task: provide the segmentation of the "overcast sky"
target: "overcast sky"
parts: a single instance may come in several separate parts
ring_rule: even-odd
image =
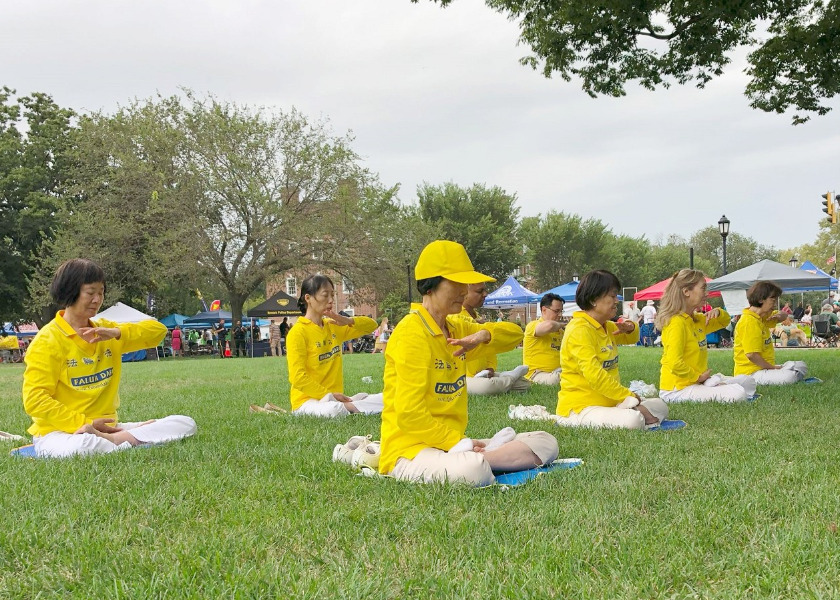
[[[820,194],[839,187],[840,110],[795,127],[786,115],[773,115],[750,109],[744,94],[743,60],[703,90],[685,86],[650,92],[633,87],[625,98],[589,98],[575,81],[549,80],[518,62],[529,50],[517,45],[518,27],[477,0],[457,0],[445,10],[427,0],[415,5],[408,0],[245,0],[115,2],[111,0],[20,0],[4,3],[0,40],[3,59],[0,82],[22,93],[47,92],[61,105],[80,110],[112,110],[132,98],[177,93],[179,85],[241,103],[299,109],[312,117],[329,117],[336,135],[353,130],[356,149],[386,184],[400,183],[402,201],[415,202],[417,186],[423,182],[496,185],[517,196],[523,217],[560,210],[603,220],[617,233],[646,236],[655,242],[672,233],[686,236],[727,214],[733,230],[782,249],[814,241],[822,214]]]

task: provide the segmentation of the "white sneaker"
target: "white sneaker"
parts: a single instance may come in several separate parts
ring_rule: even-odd
[[[353,452],[350,465],[360,468],[367,467],[373,469],[378,469],[379,460],[381,452],[379,441],[369,443],[364,446],[357,449]]]
[[[365,436],[354,436],[350,438],[346,444],[337,444],[333,451],[332,458],[334,462],[342,462],[346,464],[352,464],[354,452],[370,444],[371,435]]]
[[[490,373],[490,369],[486,369],[479,372],[474,375],[475,378],[489,378]]]

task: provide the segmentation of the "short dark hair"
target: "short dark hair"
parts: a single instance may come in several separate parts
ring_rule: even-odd
[[[758,281],[751,286],[747,291],[747,299],[750,305],[754,307],[759,307],[763,302],[769,298],[778,298],[782,295],[782,290],[774,281]]]
[[[306,315],[307,305],[305,298],[307,294],[313,296],[328,283],[333,288],[335,287],[331,279],[325,275],[319,274],[318,274],[307,277],[301,284],[300,295],[298,301],[298,307],[302,315]]]
[[[428,278],[417,280],[416,284],[418,292],[423,296],[437,288],[439,284],[443,281],[444,277],[442,276],[436,276]]]
[[[593,308],[596,300],[612,291],[618,292],[621,288],[620,282],[616,275],[606,270],[595,270],[586,274],[581,279],[575,295],[576,302],[582,310],[589,310]]]
[[[553,293],[547,293],[542,296],[539,304],[540,308],[545,307],[550,307],[554,301],[559,301],[565,305],[565,300],[557,294]]]
[[[76,258],[65,261],[58,268],[50,287],[50,293],[55,303],[62,309],[74,304],[78,299],[83,285],[95,283],[101,283],[105,285],[105,274],[103,269],[95,263],[87,259]]]

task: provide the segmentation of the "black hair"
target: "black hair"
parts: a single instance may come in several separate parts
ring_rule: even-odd
[[[760,307],[763,302],[769,298],[779,298],[782,293],[782,289],[775,283],[771,281],[758,281],[751,286],[747,291],[747,299],[750,305],[754,307]]]
[[[76,258],[68,260],[62,263],[58,268],[50,287],[50,293],[55,303],[62,309],[74,304],[78,299],[83,285],[95,283],[101,283],[105,285],[105,274],[103,269],[95,263],[87,259]]]
[[[554,301],[559,301],[565,305],[565,300],[557,294],[553,293],[547,293],[542,296],[540,303],[540,308],[545,307],[550,307]]]
[[[435,276],[433,277],[417,280],[416,284],[418,292],[423,296],[437,288],[440,283],[444,280],[444,276]]]
[[[620,282],[616,275],[606,270],[595,270],[584,275],[580,282],[575,295],[576,302],[582,310],[591,310],[594,306],[596,300],[613,291],[617,292],[622,289]]]
[[[334,288],[335,287],[331,279],[325,275],[319,274],[318,274],[307,277],[301,284],[300,295],[298,301],[298,307],[302,315],[306,315],[307,305],[305,298],[306,294],[313,296],[327,284]]]

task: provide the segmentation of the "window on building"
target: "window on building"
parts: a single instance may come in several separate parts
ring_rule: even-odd
[[[296,297],[297,295],[296,279],[293,277],[288,277],[286,280],[286,292],[289,296]]]
[[[352,294],[354,290],[354,289],[353,285],[351,281],[343,277],[342,282],[342,287],[345,294]]]

